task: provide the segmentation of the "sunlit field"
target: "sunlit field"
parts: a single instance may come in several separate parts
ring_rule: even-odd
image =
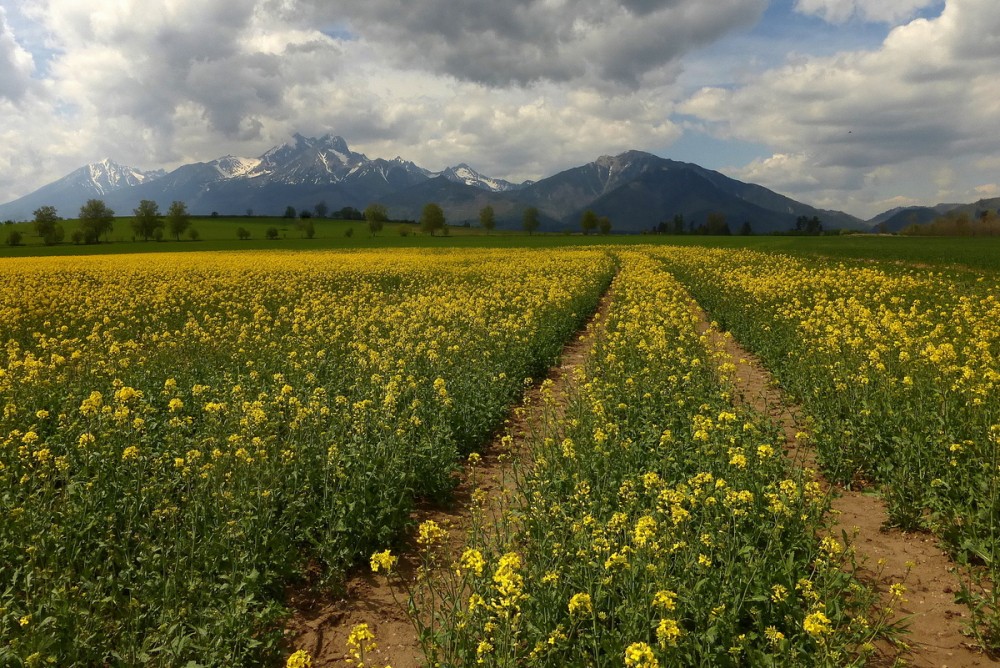
[[[1000,486],[997,478],[1000,467],[1000,291],[996,274],[891,263],[845,264],[823,259],[804,260],[747,251],[693,249],[657,251],[719,322],[759,355],[815,421],[814,439],[822,465],[830,479],[857,486],[873,485],[884,493],[892,524],[907,530],[930,530],[943,538],[958,562],[986,567],[993,581],[998,580]],[[974,590],[963,593],[994,643],[1000,626],[994,593],[982,598]]]
[[[937,533],[953,552],[980,641],[997,643],[996,600],[972,583],[997,575],[1000,442],[1000,299],[996,274],[982,248],[930,245],[892,254],[878,241],[869,248],[840,238],[657,239],[471,235],[409,238],[412,247],[301,250],[242,246],[250,250],[3,258],[0,268],[0,666],[281,665],[291,649],[282,642],[289,588],[304,585],[336,592],[350,572],[391,563],[414,535],[424,565],[447,560],[435,526],[414,526],[414,507],[450,503],[457,471],[497,433],[528,385],[543,377],[607,294],[611,304],[567,400],[541,387],[545,410],[514,465],[514,501],[502,521],[487,519],[483,495],[472,494],[473,529],[431,597],[418,601],[427,659],[444,666],[864,665],[888,632],[886,605],[857,574],[853,547],[829,531],[829,501],[818,476],[783,457],[784,437],[768,417],[734,401],[725,358],[699,330],[694,301],[765,363],[806,416],[825,478],[883,495],[896,526]],[[174,248],[209,242],[159,242]]]
[[[879,613],[871,617],[872,592],[850,576],[854,558],[839,537],[818,538],[828,501],[816,480],[784,459],[777,429],[760,415],[732,406],[713,360],[714,351],[695,328],[697,320],[684,287],[647,254],[627,253],[613,287],[606,333],[598,342],[562,417],[555,409],[532,441],[530,470],[518,477],[520,500],[496,536],[492,527],[474,533],[456,568],[458,579],[433,599],[443,621],[431,636],[431,657],[445,665],[624,665],[629,666],[840,665],[863,660],[885,628]],[[433,561],[435,547],[429,545],[424,560]]]
[[[596,302],[613,271],[611,259],[600,252],[369,253],[200,254],[8,261],[3,267],[0,455],[0,656],[1,664],[116,665],[247,665],[274,653],[281,635],[281,586],[317,567],[333,580],[361,556],[399,536],[416,498],[442,499],[449,492],[457,459],[477,446],[504,418],[507,405],[520,394],[524,378],[544,369]]]

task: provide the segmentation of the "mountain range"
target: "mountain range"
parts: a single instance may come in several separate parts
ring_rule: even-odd
[[[155,200],[163,211],[174,200],[184,201],[193,213],[280,215],[289,207],[310,210],[323,201],[331,211],[350,206],[361,210],[372,202],[384,203],[393,219],[417,219],[426,202],[440,204],[450,224],[475,223],[483,206],[493,206],[499,228],[518,228],[525,208],[537,207],[543,230],[576,230],[585,209],[610,218],[617,232],[640,232],[681,214],[688,224],[701,224],[711,212],[724,215],[734,233],[747,221],[756,234],[792,229],[798,216],[818,216],[826,228],[868,229],[866,222],[843,212],[817,209],[757,185],[740,182],[695,164],[670,160],[640,151],[628,151],[616,156],[601,156],[594,161],[533,182],[514,183],[486,176],[463,163],[436,173],[399,157],[387,161],[352,151],[343,137],[328,135],[316,139],[296,134],[291,142],[275,147],[255,159],[228,155],[212,161],[184,165],[172,171],[144,171],[107,160],[84,167],[17,200],[0,205],[0,219],[29,220],[38,206],[53,205],[63,217],[74,217],[86,199],[101,198],[119,215],[129,215],[142,199]]]

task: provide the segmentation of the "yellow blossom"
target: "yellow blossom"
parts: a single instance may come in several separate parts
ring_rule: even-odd
[[[591,596],[586,593],[578,593],[572,596],[568,604],[568,610],[571,615],[589,615],[593,610]]]
[[[312,659],[310,655],[307,651],[300,649],[289,656],[286,662],[286,668],[312,668]]]
[[[659,663],[652,649],[647,643],[641,642],[636,642],[628,646],[625,651],[624,660],[624,665],[628,668],[659,668]]]
[[[823,613],[818,611],[810,614],[806,617],[803,623],[804,630],[811,635],[819,637],[820,636],[831,633],[832,629],[830,619]]]
[[[442,542],[447,536],[447,531],[441,527],[435,520],[427,520],[419,525],[418,530],[417,543],[427,548],[432,547]]]
[[[398,561],[398,557],[391,554],[389,549],[380,552],[372,553],[370,560],[370,567],[373,572],[377,572],[382,569],[387,573],[391,572]]]
[[[674,646],[682,634],[682,632],[676,620],[665,618],[659,622],[656,631],[657,639],[661,647]]]
[[[466,548],[463,553],[460,560],[460,567],[472,572],[477,576],[482,576],[486,563],[482,554],[479,550],[472,548]]]

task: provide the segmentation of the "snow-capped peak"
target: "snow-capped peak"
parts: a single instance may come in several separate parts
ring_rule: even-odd
[[[137,185],[164,175],[164,170],[145,171],[132,167],[122,165],[110,159],[104,159],[99,162],[90,164],[74,173],[80,180],[84,182],[85,187],[99,195],[104,195],[122,188]]]
[[[248,173],[257,167],[261,161],[259,158],[247,158],[228,155],[213,162],[213,166],[217,169],[222,176],[226,178],[232,178],[242,176]]]

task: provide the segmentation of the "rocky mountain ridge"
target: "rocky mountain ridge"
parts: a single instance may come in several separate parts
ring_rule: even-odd
[[[183,200],[194,213],[281,215],[289,205],[298,210],[311,209],[321,201],[332,211],[348,206],[360,209],[375,201],[385,204],[394,219],[416,219],[426,202],[439,202],[451,223],[476,222],[483,206],[493,206],[500,227],[518,228],[525,207],[537,207],[544,230],[577,229],[581,213],[588,209],[611,218],[617,231],[642,232],[679,214],[694,228],[712,213],[723,215],[734,233],[748,222],[756,234],[792,229],[797,216],[818,216],[828,228],[865,229],[863,221],[842,212],[819,210],[758,185],[744,183],[698,165],[670,160],[637,150],[599,158],[535,182],[514,183],[483,175],[464,162],[436,173],[400,157],[372,159],[351,149],[344,138],[330,134],[316,138],[295,134],[292,141],[273,148],[256,158],[227,155],[209,162],[187,164],[170,171],[144,171],[107,161],[86,166],[28,195],[0,207],[0,219],[28,220],[38,206],[54,205],[64,217],[73,217],[86,199],[101,198],[120,215],[129,215],[141,199],[152,199],[165,209],[173,200]]]

